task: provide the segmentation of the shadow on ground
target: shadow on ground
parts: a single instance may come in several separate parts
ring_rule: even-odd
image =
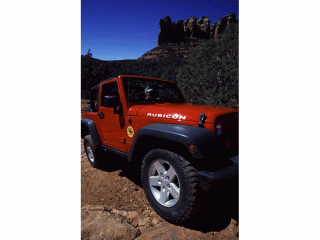
[[[205,203],[201,211],[193,218],[188,222],[182,225],[187,228],[203,232],[220,231],[228,227],[233,218],[238,224],[239,220],[239,189],[237,180],[231,180],[213,189],[205,198]],[[111,172],[121,170],[119,175],[122,177],[126,177],[137,185],[142,188],[140,177],[140,167],[128,162],[128,160],[112,153],[106,153],[106,158],[112,159],[112,161],[106,161],[107,164],[103,164],[99,169],[104,171]]]
[[[105,153],[105,157],[103,157],[107,160],[99,166],[99,169],[104,171],[111,172],[121,170],[119,176],[128,178],[129,180],[133,182],[137,185],[142,188],[142,186],[140,176],[140,168],[141,167],[136,164],[131,163],[125,158],[121,157],[118,155],[111,153],[107,152],[109,153]],[[108,159],[112,159],[112,161],[108,161]]]
[[[228,182],[228,184],[222,185],[213,189],[207,197],[204,205],[201,212],[187,223],[183,226],[191,229],[201,231],[205,233],[212,231],[220,231],[228,227],[233,218],[238,224],[239,220],[239,195],[238,186],[232,182]]]

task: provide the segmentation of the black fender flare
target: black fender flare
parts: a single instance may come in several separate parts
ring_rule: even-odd
[[[149,136],[178,143],[182,145],[188,150],[190,145],[196,145],[196,151],[193,153],[190,152],[191,156],[196,159],[204,159],[208,155],[210,151],[214,150],[216,144],[215,144],[218,140],[216,135],[211,131],[207,129],[198,127],[185,125],[173,124],[154,123],[141,128],[137,132],[132,145],[128,158],[131,162],[136,145],[141,137],[145,136]]]
[[[85,125],[91,135],[93,141],[96,146],[101,146],[101,141],[95,125],[94,121],[91,119],[86,118],[81,120],[81,128],[82,130]],[[81,133],[81,137],[84,138],[83,133]]]

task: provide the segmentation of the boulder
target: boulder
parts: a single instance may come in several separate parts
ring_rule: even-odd
[[[144,226],[149,225],[150,221],[150,217],[139,217],[138,222],[138,226]]]
[[[141,213],[134,211],[117,210],[113,209],[111,211],[108,207],[96,206],[86,206],[82,208],[81,215],[81,239],[85,240],[94,239],[100,240],[107,239],[152,239],[156,240],[165,239],[171,240],[187,239],[201,239],[208,240],[210,239],[223,240],[227,239],[232,240],[237,240],[239,237],[239,223],[232,218],[227,227],[224,227],[219,230],[213,230],[215,223],[212,219],[207,219],[209,226],[213,225],[207,229],[192,224],[189,226],[179,226],[166,222],[162,219],[152,210],[146,210]]]
[[[204,232],[192,229],[187,228],[182,226],[178,226],[171,224],[167,222],[161,222],[155,227],[145,232],[138,237],[137,240],[149,239],[158,240],[166,239],[169,240],[191,240],[195,239],[210,240],[235,240],[239,239],[239,226],[238,222],[232,219],[228,227],[220,231]]]
[[[205,234],[199,231],[191,230],[180,226],[176,226],[167,222],[163,222],[159,224],[154,228],[146,232],[138,237],[137,240],[151,239],[156,240],[168,239],[169,240],[186,240],[201,239],[206,240],[213,239],[213,237],[212,233],[210,234]]]
[[[139,229],[135,228],[129,223],[127,222],[125,217],[121,216],[121,215],[106,211],[98,211],[82,210],[81,215],[81,239],[85,240],[94,239],[98,240],[109,239],[135,239],[141,234]]]

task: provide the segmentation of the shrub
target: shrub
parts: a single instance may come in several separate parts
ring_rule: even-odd
[[[207,41],[201,41],[197,47],[190,49],[190,55],[188,59],[186,59],[185,64],[178,69],[176,80],[180,88],[189,102],[195,104],[226,106],[234,106],[238,104],[238,98],[239,86],[238,82],[239,76],[239,49],[238,24],[235,24],[228,27],[224,33],[218,41],[211,39]]]

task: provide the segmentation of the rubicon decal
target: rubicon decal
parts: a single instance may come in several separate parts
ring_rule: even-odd
[[[151,117],[164,118],[171,119],[186,120],[186,116],[184,116],[177,114],[167,114],[151,113],[147,113],[147,116]]]

